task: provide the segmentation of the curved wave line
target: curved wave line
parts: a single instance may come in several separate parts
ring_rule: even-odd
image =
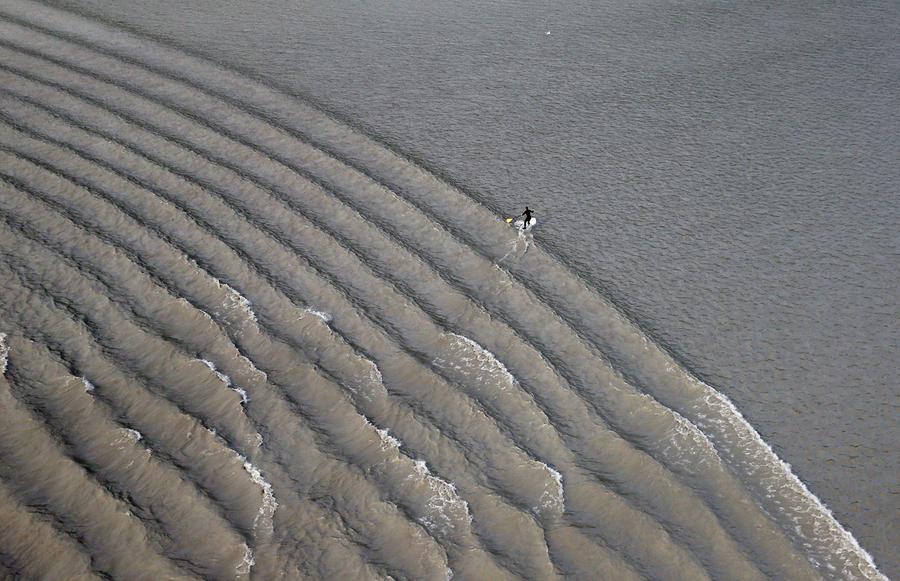
[[[249,519],[236,512],[232,518],[226,517],[233,512],[227,505],[228,492],[224,488],[216,486],[224,481],[207,472],[211,467],[200,462],[198,457],[184,457],[184,443],[171,442],[171,433],[157,430],[155,438],[152,431],[155,427],[153,423],[132,413],[123,400],[111,397],[106,388],[107,379],[91,382],[83,375],[82,380],[90,386],[87,390],[95,395],[95,401],[102,402],[112,412],[111,416],[118,414],[127,419],[133,427],[141,429],[142,433],[151,435],[147,438],[155,455],[178,467],[194,485],[198,487],[199,491],[217,505],[223,516],[249,541],[257,514],[250,515]],[[28,239],[38,244],[47,246],[59,254],[70,267],[79,268],[78,263],[71,254],[39,232],[36,227],[22,220],[20,215],[12,215],[7,208],[0,207],[0,218]],[[225,446],[231,461],[244,457],[237,451]],[[96,283],[108,286],[101,278],[80,268],[84,274],[91,277]],[[229,487],[235,484],[233,477],[228,479]],[[16,207],[21,211],[22,205],[20,201]],[[253,481],[249,474],[246,481]],[[103,387],[98,392],[96,385]],[[146,401],[140,408],[148,406]],[[236,517],[240,523],[231,519]]]
[[[849,535],[839,524],[835,523],[836,527],[842,531],[852,540],[852,536]],[[871,561],[871,558],[868,558],[869,563],[874,570],[874,565]],[[855,547],[859,550],[856,552],[862,551],[862,549],[858,548],[858,545]],[[752,434],[755,434],[751,427],[750,429]],[[807,496],[812,496],[808,492],[807,490]],[[876,575],[878,570],[875,570]],[[741,421],[739,419],[736,421]],[[821,507],[821,503],[819,506]],[[829,519],[832,520],[834,519]],[[854,542],[855,544],[855,539]]]
[[[282,486],[277,486],[278,496],[283,505],[288,497],[293,497],[293,502],[314,510],[313,514],[295,524],[302,527],[303,525],[321,527],[323,521],[332,520],[333,513],[321,510],[320,505],[310,504],[306,500],[300,497],[294,487],[286,488]],[[346,542],[342,544],[338,543],[344,551],[350,551],[350,547],[355,547],[360,555],[368,549],[355,540],[346,530],[346,524],[339,524],[339,528],[344,531],[342,535]],[[59,343],[57,339],[33,328],[23,329],[23,333],[38,335],[38,338],[46,341],[48,345],[52,345],[62,354],[68,347]],[[342,557],[350,569],[360,571],[366,567],[352,551]],[[340,540],[335,536],[336,531],[329,534],[327,543],[323,546],[316,546],[316,551],[331,550],[330,542]],[[270,479],[273,472],[284,472],[280,464],[266,466]],[[216,435],[215,430],[205,427],[200,431],[211,435],[213,439],[221,439],[221,435]],[[309,551],[303,550],[310,562],[315,562],[315,553]],[[66,318],[53,328],[71,324],[74,319]],[[76,358],[73,363],[80,367],[90,367],[87,363]],[[296,482],[296,477],[289,478],[281,477],[280,481]],[[304,547],[293,546],[292,552]],[[295,519],[299,516],[295,510],[293,514]],[[78,354],[71,354],[77,358]],[[287,528],[294,528],[290,524]],[[85,342],[78,346],[81,348]]]
[[[0,379],[0,400],[4,400],[3,405],[6,420],[0,427],[4,437],[0,439],[0,454],[5,460],[0,466],[5,481],[14,483],[29,474],[44,477],[35,479],[33,486],[22,487],[17,495],[25,505],[38,507],[57,517],[67,532],[82,541],[92,556],[95,568],[102,573],[144,578],[147,573],[169,579],[176,577],[175,571],[186,573],[178,564],[151,548],[145,523],[131,512],[124,509],[127,505],[116,498],[85,469],[62,451],[42,424],[16,402],[12,403],[11,388],[4,375]],[[114,526],[120,541],[128,541],[134,557],[140,564],[119,561],[111,558],[112,540],[107,534],[109,526]],[[62,473],[79,485],[81,492],[77,500],[69,496],[57,494],[46,495],[47,491],[59,489],[62,483],[49,475]],[[92,517],[99,515],[109,519],[104,527],[92,526]],[[39,455],[42,462],[30,469],[24,468]],[[10,449],[17,442],[23,444],[17,449]]]
[[[59,529],[13,497],[4,482],[0,481],[0,522],[5,523],[0,529],[0,564],[8,568],[9,578],[62,578],[66,576],[75,576],[86,579],[90,577],[101,578],[105,575],[99,571],[92,570],[91,556],[86,547],[73,536]],[[44,558],[49,551],[55,556],[52,560]],[[1,577],[5,569],[0,569]]]
[[[125,86],[119,82],[111,81],[106,77],[84,68],[68,64],[68,67],[79,70],[84,74],[96,78],[102,82],[106,83],[110,83],[116,86]],[[174,109],[180,111],[189,118],[211,127],[208,122],[203,122],[198,120],[197,116],[185,111],[176,105],[170,103],[165,105],[166,106]],[[260,149],[230,132],[226,132],[230,139],[234,139],[247,146],[256,149]],[[133,89],[125,88],[130,92],[142,98],[146,98],[146,96],[136,92]],[[59,62],[52,58],[43,55],[40,57],[54,62]],[[270,156],[273,154],[266,152],[262,152],[272,161],[277,161]],[[703,435],[699,433],[695,435],[702,439]],[[605,361],[605,359],[601,357],[600,359]],[[279,161],[279,163],[284,163],[283,161]],[[219,127],[218,131],[222,131]],[[578,340],[582,340],[580,336]]]
[[[54,295],[60,300],[65,300],[65,296],[63,295]],[[38,287],[41,288],[44,292],[48,292],[50,290],[45,287]],[[70,308],[75,308],[74,306]],[[57,291],[53,291],[51,292],[55,292]],[[78,312],[77,310],[76,312]],[[95,322],[94,324],[96,324]]]
[[[32,409],[67,447],[71,455],[80,463],[87,467],[112,490],[130,497],[137,506],[153,515],[153,520],[159,523],[158,533],[165,541],[166,553],[198,575],[220,575],[233,571],[239,555],[233,555],[233,547],[245,546],[246,538],[223,517],[220,510],[197,490],[180,479],[175,469],[164,462],[142,443],[139,432],[124,430],[119,423],[105,416],[103,408],[95,406],[91,397],[82,390],[59,389],[74,380],[38,346],[26,344],[20,345],[20,352],[27,355],[28,365],[17,365],[12,383],[20,393],[20,402]],[[145,483],[151,479],[159,483],[159,487],[148,488]],[[126,466],[122,463],[128,457],[132,458]],[[236,560],[229,566],[230,556]]]
[[[130,175],[91,154],[78,150],[77,155],[127,180],[138,184],[142,188],[152,192],[171,203],[181,211],[186,213],[197,224],[214,236],[220,236],[220,231],[205,218],[182,203],[173,201],[172,196],[147,180]],[[289,246],[279,239],[278,234],[266,225],[255,222],[233,206],[217,192],[212,197],[229,207],[238,216],[247,220],[248,225],[257,228],[271,237],[275,244],[287,249]],[[39,139],[45,142],[52,143],[75,152],[72,147],[46,134],[39,134]],[[225,241],[229,246],[251,264],[258,262],[246,253],[248,252],[234,247],[235,242]],[[277,274],[271,272],[267,277],[270,281],[277,280]],[[201,190],[205,191],[209,194],[214,194],[201,185],[198,185]],[[342,337],[348,344],[353,345],[347,336]],[[300,256],[292,256],[293,260],[300,260]],[[180,179],[187,179],[183,176],[174,173]],[[288,292],[292,292],[292,288],[287,286]],[[161,166],[156,166],[164,170]],[[332,331],[336,330],[332,326]]]

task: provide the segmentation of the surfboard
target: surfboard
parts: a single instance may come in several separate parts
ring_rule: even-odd
[[[523,229],[524,220],[521,218],[513,219],[508,217],[507,222],[510,223],[514,226],[519,230],[522,231]],[[524,229],[525,233],[529,231],[534,227],[537,222],[536,218],[532,217],[527,225]]]

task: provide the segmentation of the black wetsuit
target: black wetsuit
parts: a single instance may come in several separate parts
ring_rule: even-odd
[[[523,222],[523,230],[525,230],[528,226],[531,220],[531,218],[532,210],[530,210],[526,205],[526,208],[522,215],[525,217],[525,218]]]

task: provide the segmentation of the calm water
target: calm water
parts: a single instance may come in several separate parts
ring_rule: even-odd
[[[2,161],[9,169],[2,253],[32,257],[2,264],[9,289],[0,320],[8,326],[12,391],[54,426],[70,417],[52,395],[38,396],[27,386],[52,386],[53,374],[105,378],[106,416],[143,433],[120,444],[174,451],[180,444],[146,432],[156,423],[175,426],[181,411],[215,431],[201,447],[228,460],[243,481],[194,467],[207,506],[176,495],[215,536],[181,553],[156,539],[193,539],[192,532],[161,518],[149,535],[128,520],[120,524],[161,574],[224,574],[215,567],[247,561],[239,546],[255,549],[255,574],[431,575],[448,567],[464,577],[507,574],[536,577],[602,571],[618,577],[812,577],[868,575],[853,551],[721,399],[679,366],[723,392],[890,576],[898,575],[898,337],[900,134],[900,10],[895,3],[643,3],[631,5],[583,3],[196,3],[190,12],[170,1],[124,3],[85,1],[54,2],[155,36],[313,100],[454,184],[499,216],[536,208],[535,240],[518,239],[421,169],[410,170],[379,148],[259,90],[193,61],[182,63],[148,41],[108,38],[75,18],[14,2],[2,6],[4,82]],[[69,310],[97,313],[92,336],[101,351],[130,340],[117,366],[160,388],[194,374],[233,388],[207,409],[186,386],[163,398],[155,415],[121,420],[133,397],[107,359],[77,347],[86,330],[66,327],[63,295],[81,270],[91,272]],[[264,194],[297,180],[220,137],[220,133],[285,157],[344,198],[377,232],[307,191],[298,203],[314,223],[340,235],[338,247],[317,237],[303,220],[285,219]],[[41,218],[44,196],[60,187],[48,167],[86,190],[114,197],[119,211],[99,207],[76,220],[82,230]],[[257,114],[310,136],[338,158],[413,202],[414,209],[240,114]],[[91,445],[104,436],[73,424],[65,449],[125,490],[141,481]],[[181,304],[127,285],[144,270],[165,289],[208,314],[218,327],[199,332],[165,313]],[[67,160],[73,150],[159,192],[204,228],[147,203],[129,185]],[[155,163],[248,205],[235,214],[155,170],[131,161],[123,147],[151,153]],[[196,461],[160,451],[159,467],[146,468],[156,485],[132,509],[164,502],[156,494]],[[0,489],[0,500],[53,498],[62,530],[76,521],[63,490],[33,491],[25,481]],[[237,111],[135,71],[143,62],[234,100]],[[189,354],[171,378],[159,367],[173,348],[139,335],[147,324]],[[228,173],[203,165],[219,160],[263,189],[232,187]],[[101,239],[127,250],[135,261],[104,264]],[[271,429],[291,423],[295,407],[310,426],[269,440]],[[330,481],[344,491],[336,506],[312,501]],[[325,465],[331,480],[302,479],[299,468]],[[381,387],[339,393],[374,372]],[[18,309],[44,288],[56,304]],[[346,425],[365,421],[378,453]],[[468,422],[444,410],[484,410],[484,421]],[[246,214],[269,238],[233,227]],[[62,359],[56,371],[17,363]],[[95,297],[126,306],[118,320]],[[299,540],[314,522],[325,522],[307,546]],[[635,328],[606,307],[607,298],[629,314]],[[127,566],[111,562],[98,570],[127,576]],[[151,241],[125,234],[151,223]],[[310,255],[311,267],[298,266],[289,251]],[[128,58],[108,64],[93,48]],[[218,133],[191,126],[192,119],[213,123]],[[597,290],[580,289],[569,268]],[[81,198],[63,188],[56,203]],[[299,363],[283,344],[303,347]],[[582,547],[603,548],[593,563]],[[193,565],[172,570],[172,555]],[[773,518],[743,506],[749,498]],[[371,539],[388,530],[384,548]],[[360,260],[374,269],[357,277]],[[348,521],[362,541],[339,527]]]

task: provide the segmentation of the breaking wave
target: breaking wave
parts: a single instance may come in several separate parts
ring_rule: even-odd
[[[0,532],[4,561],[12,576],[54,578],[63,564],[78,575],[118,578],[350,578],[884,579],[870,557],[722,394],[700,382],[527,234],[518,235],[479,205],[423,168],[300,99],[170,46],[27,0],[9,0],[0,10],[0,392],[9,419],[0,428],[0,515],[15,515],[15,530]],[[10,541],[31,533],[46,551]]]

